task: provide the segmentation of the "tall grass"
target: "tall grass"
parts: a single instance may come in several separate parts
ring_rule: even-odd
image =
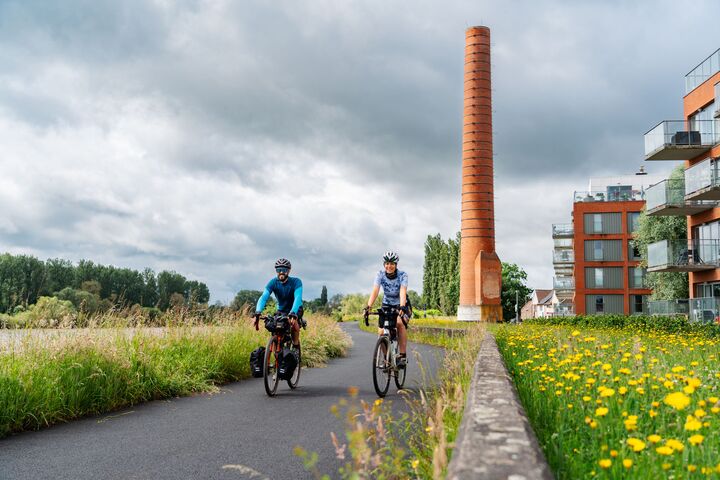
[[[157,329],[94,328],[74,330],[72,334],[43,330],[26,330],[18,341],[12,342],[0,353],[0,438],[12,432],[39,428],[85,415],[104,412],[149,400],[184,395],[195,392],[216,390],[218,384],[250,377],[249,354],[254,348],[267,342],[270,333],[264,331],[256,332],[247,320],[238,318],[235,322],[214,326],[173,326]],[[321,365],[329,358],[345,355],[351,344],[350,338],[329,317],[315,317],[308,320],[309,327],[303,335],[303,363],[307,366]]]

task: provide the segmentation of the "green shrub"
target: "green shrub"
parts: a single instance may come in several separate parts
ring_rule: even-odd
[[[660,331],[668,333],[695,333],[713,337],[720,336],[720,325],[713,324],[689,322],[684,316],[659,316],[637,315],[624,315],[609,314],[605,315],[582,315],[563,317],[537,318],[529,319],[523,323],[541,325],[559,325],[582,327],[602,328],[635,329],[639,331]]]

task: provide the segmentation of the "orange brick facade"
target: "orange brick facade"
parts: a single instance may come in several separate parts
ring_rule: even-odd
[[[715,100],[715,96],[714,85],[720,81],[720,72],[715,74],[684,97],[683,102],[684,119],[687,120],[690,115]],[[700,283],[720,281],[720,268],[702,272],[689,272],[689,292],[690,298],[696,298],[695,285]],[[692,233],[693,227],[716,220],[720,219],[720,208],[716,208],[694,215],[687,217],[688,221],[688,239],[692,238]],[[715,145],[710,151],[686,162],[685,168],[688,168],[709,157],[716,158],[720,157],[720,145]]]
[[[649,295],[653,292],[649,289],[631,289],[629,285],[629,269],[640,265],[639,261],[629,260],[628,242],[632,239],[632,233],[628,228],[628,214],[632,212],[640,212],[646,202],[640,201],[614,201],[612,202],[577,202],[573,204],[573,220],[574,232],[573,249],[575,253],[574,275],[575,281],[575,296],[574,301],[576,314],[587,314],[586,295],[623,295],[624,314],[630,314],[631,295]],[[585,273],[585,267],[623,267],[623,289],[616,289],[586,288]],[[585,240],[622,240],[622,261],[585,261],[585,244]],[[621,213],[622,221],[622,232],[618,234],[607,234],[585,233],[584,224],[584,218],[587,213]]]

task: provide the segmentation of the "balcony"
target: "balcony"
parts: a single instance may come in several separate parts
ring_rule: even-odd
[[[681,216],[693,215],[715,207],[716,202],[712,202],[693,200],[685,200],[685,194],[686,190],[684,177],[677,179],[670,179],[664,180],[648,188],[645,193],[646,199],[646,214],[649,216],[670,216],[674,215]]]
[[[557,291],[561,291],[574,290],[575,286],[574,279],[572,278],[553,278],[553,288]]]
[[[639,190],[609,191],[604,190],[602,191],[574,191],[574,203],[597,202],[640,201],[645,200],[645,195],[643,191]]]
[[[699,201],[720,200],[720,174],[719,163],[717,159],[713,160],[708,159],[697,164],[689,168],[685,171],[686,182],[685,189],[685,199],[695,201]]]
[[[552,224],[552,230],[553,238],[572,238],[574,235],[574,229],[573,224]]]
[[[690,72],[685,77],[686,94],[692,91],[711,77],[720,70],[720,49],[718,49]]]
[[[719,141],[717,120],[694,120],[690,122],[683,120],[673,121],[669,120],[662,122],[645,134],[645,160],[686,160],[694,158],[708,151]]]
[[[689,300],[689,306],[690,312],[689,319],[691,322],[706,323],[720,323],[720,297],[708,297],[704,298],[695,298]]]
[[[689,316],[689,304],[690,300],[686,299],[678,299],[676,300],[657,300],[648,302],[648,311],[650,315],[667,316],[676,316],[680,315],[685,316]]]
[[[570,264],[574,263],[574,250],[553,250],[553,264]]]
[[[648,245],[648,272],[694,272],[716,269],[720,263],[720,240],[699,240],[693,239],[691,240],[676,240],[672,241],[664,240]]]

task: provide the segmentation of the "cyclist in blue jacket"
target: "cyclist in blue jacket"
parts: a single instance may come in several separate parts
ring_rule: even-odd
[[[292,340],[295,347],[299,349],[299,338],[300,324],[303,315],[302,298],[302,281],[298,278],[289,276],[291,268],[291,262],[284,258],[280,258],[275,263],[276,277],[270,280],[265,287],[263,294],[259,299],[256,308],[254,325],[257,331],[259,329],[258,324],[261,313],[264,309],[271,294],[275,295],[278,305],[278,311],[284,314],[288,315],[292,329]]]
[[[406,273],[397,269],[397,264],[399,260],[399,256],[394,251],[387,251],[383,257],[384,269],[378,272],[374,281],[373,289],[364,311],[368,312],[372,307],[379,294],[380,287],[383,289],[383,306],[391,306],[395,307],[399,310],[398,319],[396,327],[398,335],[399,353],[398,365],[403,369],[407,362],[406,352],[407,336],[407,324],[411,311],[407,294],[408,282],[408,277]],[[379,334],[382,334],[382,330],[379,330]]]

